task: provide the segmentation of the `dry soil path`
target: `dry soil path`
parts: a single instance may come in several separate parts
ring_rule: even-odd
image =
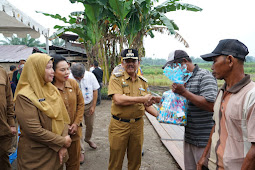
[[[92,139],[98,146],[97,150],[91,149],[87,144],[85,147],[85,163],[81,165],[80,170],[107,170],[108,165],[109,153],[108,128],[111,116],[110,110],[111,106],[111,100],[102,100],[101,105],[96,107],[96,116],[94,126],[94,131]],[[146,116],[144,116],[144,145],[143,147],[144,151],[144,155],[142,158],[142,165],[140,170],[178,170],[180,169],[178,165],[170,154],[164,146],[160,140],[158,135],[155,131],[153,127],[150,123]],[[126,156],[123,165],[123,170],[127,170],[127,161]],[[16,162],[12,164],[13,170],[16,170]]]

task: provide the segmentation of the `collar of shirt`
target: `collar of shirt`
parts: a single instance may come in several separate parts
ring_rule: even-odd
[[[130,75],[125,71],[124,72],[124,76],[125,80],[131,79]],[[139,79],[138,78],[137,74],[135,74],[135,80]]]
[[[65,88],[72,88],[72,87],[69,81],[66,81],[65,84]]]
[[[194,77],[197,72],[199,68],[197,64],[195,64],[195,67],[192,72],[192,77],[194,74]]]
[[[69,81],[66,81],[64,84],[64,89],[67,88],[72,88],[71,83],[70,85]],[[64,91],[62,89],[58,88],[58,90]]]
[[[233,94],[237,93],[245,86],[249,83],[251,82],[250,75],[245,74],[245,77],[233,86],[228,90],[230,93],[235,93]],[[220,91],[221,90],[225,91],[226,89],[227,84],[226,83],[221,87]]]

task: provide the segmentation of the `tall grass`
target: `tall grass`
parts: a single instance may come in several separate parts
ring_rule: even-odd
[[[148,84],[151,86],[168,86],[172,84],[172,83],[164,74],[163,76],[163,71],[162,66],[141,66],[142,70],[144,75],[143,76],[148,80]],[[245,73],[251,75],[251,78],[254,82],[255,80],[255,63],[245,63],[244,68]],[[201,63],[197,65],[201,68],[206,69],[210,71],[212,71],[211,69],[212,63]],[[217,80],[218,86],[220,87],[224,84],[224,80]]]

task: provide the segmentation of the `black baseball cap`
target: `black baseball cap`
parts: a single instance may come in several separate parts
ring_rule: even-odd
[[[185,51],[181,50],[176,50],[172,52],[171,52],[168,57],[168,61],[166,63],[162,68],[163,69],[168,65],[169,65],[175,62],[176,60],[184,58],[188,58],[189,56]]]
[[[248,49],[243,43],[236,39],[222,39],[224,40],[220,40],[218,44],[212,53],[207,54],[199,56],[204,60],[207,61],[213,61],[213,57],[223,55],[231,55],[236,58],[241,59],[239,60],[245,61],[245,56],[249,53]]]
[[[137,59],[137,61],[139,57],[138,56],[138,51],[134,49],[126,49],[121,52],[121,56],[123,60],[131,58],[132,59]]]

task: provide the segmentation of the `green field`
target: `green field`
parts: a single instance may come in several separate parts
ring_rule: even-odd
[[[164,75],[163,76],[163,71],[162,66],[141,66],[143,72],[143,76],[147,79],[150,86],[169,86],[173,83]],[[255,81],[255,63],[245,63],[245,73],[251,75],[253,81]],[[198,64],[200,68],[203,68],[208,70],[211,71],[211,63],[201,63],[199,64]],[[224,80],[217,80],[218,86],[221,86],[224,82]]]

